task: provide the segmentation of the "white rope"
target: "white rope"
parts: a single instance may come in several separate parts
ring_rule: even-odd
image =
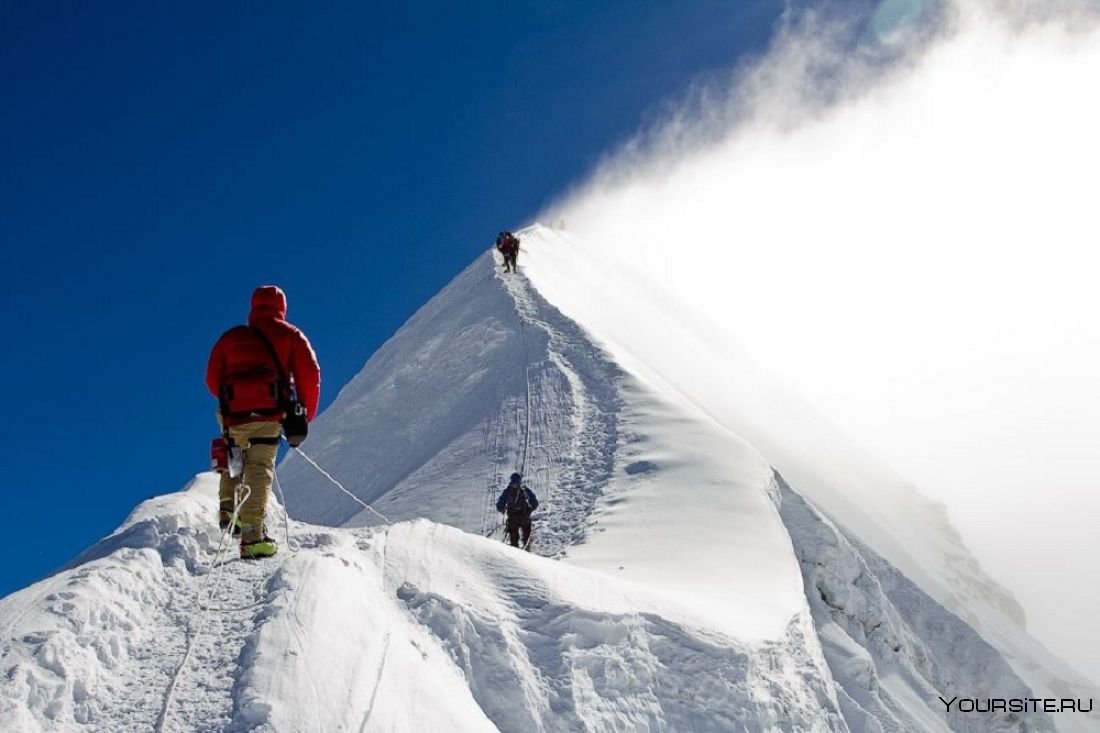
[[[298,447],[291,446],[293,450],[325,477],[340,490],[352,499],[358,504],[376,515],[389,525],[393,523],[382,514],[348,490],[338,481],[334,478]]]
[[[526,422],[524,434],[524,448],[520,468],[520,473],[525,475],[526,471],[526,465],[530,443],[531,421],[531,414],[532,410],[531,401],[531,391],[530,360],[527,343],[525,320],[517,308],[517,315],[520,315],[521,335],[521,339],[523,347],[525,364],[526,404],[525,414]]]
[[[228,525],[223,531],[213,565],[213,573],[207,579],[203,586],[210,585],[210,591],[200,608],[204,614],[208,610],[213,599],[220,587],[224,572],[224,553],[232,544],[226,544],[225,539],[232,534],[239,516],[240,509],[251,495],[251,487],[242,483],[235,491],[235,496],[240,496],[240,500],[236,502]]]
[[[289,516],[284,495],[281,489],[277,471],[273,471],[274,485],[275,491],[279,501],[283,509],[286,546],[289,552],[291,548],[289,526]]]
[[[242,483],[235,491],[235,496],[240,498],[235,502],[229,523],[222,531],[220,541],[214,557],[212,573],[208,575],[199,589],[198,594],[200,598],[209,587],[205,600],[201,602],[197,614],[188,619],[188,638],[184,655],[168,686],[164,702],[155,726],[156,733],[163,733],[168,722],[170,709],[178,682],[182,677],[194,647],[195,641],[204,629],[211,602],[219,589],[224,573],[224,564],[222,558],[225,551],[231,544],[227,545],[226,540],[231,535],[236,523],[240,509],[251,494],[251,488]]]
[[[526,334],[528,319],[521,311],[519,300],[514,292],[513,288],[509,288],[515,302],[515,311],[520,327],[521,342],[524,355],[525,381],[525,416],[523,453],[520,460],[519,471],[520,475],[526,475],[526,465],[531,443],[531,425],[532,409],[531,386],[531,363]],[[500,528],[502,542],[509,543],[507,528],[507,517],[502,513]],[[492,504],[492,494],[488,501]]]

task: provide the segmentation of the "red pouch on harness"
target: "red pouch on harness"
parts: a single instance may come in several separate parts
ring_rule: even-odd
[[[212,440],[210,453],[211,463],[211,470],[219,473],[223,473],[229,471],[229,455],[228,446],[226,440],[222,435]]]

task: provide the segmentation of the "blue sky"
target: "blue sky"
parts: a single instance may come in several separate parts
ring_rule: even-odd
[[[253,286],[276,282],[288,292],[291,319],[309,333],[323,365],[325,406],[385,339],[484,248],[500,228],[521,225],[698,79],[727,72],[742,55],[764,49],[781,11],[781,0],[572,2],[544,0],[535,2],[366,4],[362,3],[30,3],[6,6],[0,34],[0,231],[4,284],[0,297],[8,344],[1,368],[8,415],[0,494],[7,530],[1,535],[0,594],[12,591],[53,570],[115,527],[141,499],[179,489],[206,464],[215,407],[201,380],[209,348],[222,331],[244,319]]]

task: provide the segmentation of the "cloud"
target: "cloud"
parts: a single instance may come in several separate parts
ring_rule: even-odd
[[[682,307],[722,319],[758,359],[815,402],[839,424],[946,504],[984,564],[1020,596],[1040,638],[1100,681],[1100,641],[1082,646],[1100,591],[1081,589],[1082,560],[1100,554],[1097,445],[1100,441],[1100,304],[1096,178],[1100,165],[1100,24],[1100,4],[1081,0],[960,1],[887,0],[866,14],[819,6],[788,11],[767,53],[744,63],[723,82],[695,86],[653,127],[607,158],[589,179],[543,215],[668,286]],[[1060,508],[1037,521],[1037,509]]]

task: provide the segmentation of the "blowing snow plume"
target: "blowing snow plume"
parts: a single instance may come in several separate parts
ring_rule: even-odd
[[[1100,299],[1096,295],[1093,245],[1098,231],[1093,178],[1100,162],[1100,104],[1094,90],[1100,75],[1100,6],[1093,2],[933,2],[886,0],[865,17],[837,19],[836,9],[789,12],[769,52],[738,72],[727,86],[698,89],[664,122],[629,144],[543,218],[564,224],[606,266],[635,269],[658,285],[670,303],[713,323],[815,403],[844,429],[943,502],[988,569],[1019,594],[1035,635],[1099,680],[1100,638],[1090,631],[1100,594],[1090,559],[1100,554],[1097,532],[1100,428]]]

